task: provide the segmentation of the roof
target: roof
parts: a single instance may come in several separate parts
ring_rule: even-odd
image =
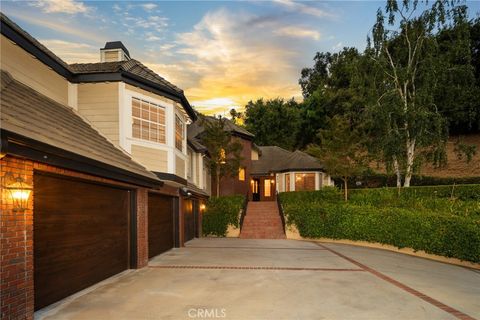
[[[199,115],[199,119],[188,126],[187,131],[187,135],[190,139],[197,138],[203,133],[205,129],[202,122],[205,121],[210,122],[214,121],[218,121],[218,119],[211,116]],[[231,132],[233,134],[250,140],[254,138],[254,135],[248,131],[244,128],[235,124],[230,120],[226,118],[222,118],[225,120],[225,130]]]
[[[16,24],[5,15],[0,12],[1,28],[0,26],[1,33],[42,62],[72,83],[115,81],[122,81],[146,89],[180,102],[187,113],[194,121],[197,115],[189,103],[182,90],[166,80],[138,61],[133,59],[127,61],[98,63],[76,64],[69,65],[57,56],[32,36]],[[114,46],[118,43],[113,41],[111,45],[107,42],[106,46]]]
[[[117,49],[121,49],[130,57],[129,51],[128,50],[123,44],[121,41],[114,41],[110,42],[106,42],[105,47],[101,49],[106,50]]]
[[[260,151],[259,160],[252,160],[252,169],[251,173],[254,175],[263,175],[272,172],[299,171],[322,170],[323,166],[319,163],[317,159],[299,150],[292,152],[277,146],[262,146],[258,147]]]
[[[79,156],[94,160],[97,163],[113,167],[122,172],[127,172],[137,177],[161,184],[160,180],[155,175],[133,160],[125,153],[116,147],[90,125],[72,109],[60,104],[12,78],[8,72],[1,71],[0,115],[2,130],[33,140],[37,142],[58,148]]]
[[[179,94],[183,94],[183,90],[174,85],[163,78],[137,60],[133,59],[125,61],[106,62],[92,63],[81,63],[69,64],[70,69],[77,74],[107,73],[126,71],[162,86],[165,86]]]

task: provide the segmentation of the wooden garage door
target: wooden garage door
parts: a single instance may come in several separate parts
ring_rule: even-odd
[[[148,238],[149,242],[148,246],[149,254],[149,258],[154,257],[174,247],[174,221],[173,198],[166,196],[154,194],[149,194],[148,203]]]
[[[34,197],[34,273],[35,311],[124,270],[129,267],[129,221],[130,193],[126,190],[53,176],[35,174],[34,179],[35,192]]]

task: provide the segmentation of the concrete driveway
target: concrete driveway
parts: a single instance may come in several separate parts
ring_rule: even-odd
[[[149,267],[124,273],[36,314],[36,318],[49,319],[215,319],[377,319],[473,319],[480,317],[480,273],[473,270],[386,251],[345,245],[285,240],[213,239],[194,239],[184,248],[172,250],[151,260]]]

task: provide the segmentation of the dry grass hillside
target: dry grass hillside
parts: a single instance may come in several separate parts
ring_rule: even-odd
[[[451,137],[447,146],[447,156],[448,162],[446,166],[438,169],[431,166],[427,166],[423,167],[420,173],[422,175],[436,177],[452,177],[456,178],[471,177],[480,177],[480,134],[474,134],[466,136],[462,136],[461,141],[466,144],[477,146],[477,152],[471,162],[467,163],[465,159],[459,160],[454,150],[455,146],[455,142],[459,137]]]

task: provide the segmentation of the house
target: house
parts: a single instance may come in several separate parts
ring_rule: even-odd
[[[292,152],[276,146],[257,146],[253,143],[254,135],[242,127],[235,124],[231,120],[226,120],[224,129],[230,132],[233,140],[240,142],[243,148],[241,165],[239,169],[238,175],[223,177],[220,182],[220,196],[236,195],[237,194],[246,195],[250,201],[275,201],[277,192],[306,191],[318,190],[326,186],[334,186],[331,177],[324,170],[322,165],[313,157],[299,150]],[[188,137],[190,141],[196,141],[201,145],[202,134],[204,130],[202,121],[198,121],[188,126]],[[213,117],[203,117],[205,121],[218,121]],[[215,185],[215,177],[211,176],[211,185]],[[216,196],[216,190],[212,190],[212,194]]]
[[[149,258],[185,242],[201,233],[201,209],[209,194],[210,177],[203,161],[206,152],[197,143],[186,141],[187,125],[196,119],[196,114],[181,90],[156,74],[137,60],[131,59],[129,51],[121,42],[109,42],[99,51],[100,62],[91,64],[67,64],[7,17],[1,13],[1,107],[1,131],[0,170],[2,191],[0,209],[1,248],[0,319],[32,319],[34,310],[40,309],[124,270],[146,266]]]
[[[332,186],[333,182],[328,174],[326,174],[321,164],[313,157],[299,150],[291,152],[277,146],[260,146],[253,157],[251,175],[251,188],[252,200],[256,201],[275,200],[276,192],[307,191],[314,191],[326,186]]]

